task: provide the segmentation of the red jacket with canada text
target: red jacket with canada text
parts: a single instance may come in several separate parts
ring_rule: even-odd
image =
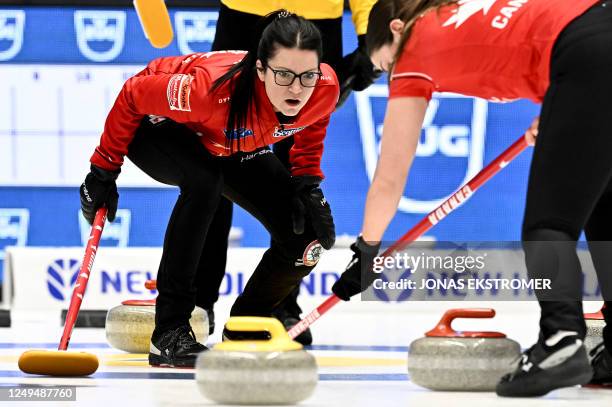
[[[595,4],[596,0],[462,0],[456,3],[431,10],[416,20],[411,34],[392,72],[390,87],[390,98],[411,96],[431,99],[433,92],[450,92],[479,97],[494,101],[509,101],[525,97],[541,104],[549,84],[551,55],[556,40],[564,28],[573,20]]]

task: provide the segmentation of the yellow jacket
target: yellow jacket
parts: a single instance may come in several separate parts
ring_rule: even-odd
[[[342,16],[344,3],[344,0],[220,0],[224,5],[233,10],[262,16],[279,9],[284,8],[289,11],[309,19],[334,19]],[[367,24],[369,13],[373,5],[378,0],[348,0],[352,14],[352,18],[356,31],[358,35],[365,34],[367,30]]]

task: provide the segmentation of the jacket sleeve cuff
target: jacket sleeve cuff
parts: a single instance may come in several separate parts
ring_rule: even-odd
[[[95,151],[91,157],[90,159],[90,163],[95,166],[109,171],[116,171],[120,170],[121,166],[121,164],[116,164],[112,163],[107,160],[97,151]]]
[[[325,178],[323,173],[320,168],[315,168],[309,167],[305,168],[297,167],[293,167],[291,170],[291,175],[295,177],[300,176],[307,176],[318,177],[321,181]]]

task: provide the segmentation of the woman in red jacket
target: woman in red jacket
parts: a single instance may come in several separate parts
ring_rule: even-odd
[[[282,11],[267,16],[260,27],[260,40],[250,52],[214,52],[156,59],[137,75],[127,80],[107,118],[100,142],[91,159],[91,170],[80,189],[83,214],[91,222],[97,209],[105,204],[109,209],[109,221],[114,219],[118,198],[116,180],[125,156],[158,182],[180,187],[180,194],[167,227],[157,280],[156,325],[151,341],[150,365],[193,366],[197,354],[207,348],[196,341],[188,322],[195,303],[195,278],[205,259],[200,258],[210,222],[222,194],[237,203],[256,217],[270,231],[272,242],[245,288],[232,307],[231,315],[268,315],[316,265],[322,248],[330,249],[336,239],[330,208],[319,186],[323,178],[320,166],[323,143],[330,115],[338,99],[339,87],[333,70],[321,62],[321,37],[315,26],[301,17]],[[290,171],[272,154],[269,145],[294,135],[295,143],[290,152]]]
[[[428,102],[435,91],[460,93],[496,101],[526,98],[542,103],[541,116],[526,133],[528,140],[536,143],[529,180],[522,239],[530,278],[552,278],[552,291],[536,291],[541,308],[539,341],[524,354],[516,370],[502,379],[496,391],[501,396],[538,396],[556,388],[587,383],[612,382],[612,332],[609,325],[604,332],[604,344],[595,349],[592,370],[582,343],[586,332],[582,308],[582,277],[575,248],[582,229],[586,233],[604,299],[612,301],[612,171],[612,96],[612,2],[593,0],[554,1],[550,0],[380,0],[370,12],[366,45],[374,65],[390,72],[390,89],[378,166],[368,194],[361,236],[353,247],[356,257],[334,287],[334,292],[345,300],[362,290],[360,275],[361,266],[369,270],[383,234],[395,212],[414,156]],[[609,304],[604,312],[608,326],[612,321],[612,313]]]

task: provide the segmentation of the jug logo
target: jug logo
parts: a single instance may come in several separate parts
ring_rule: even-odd
[[[8,246],[25,246],[27,242],[29,219],[29,210],[18,208],[14,209],[4,208],[0,210],[0,264],[5,254],[4,248]]]
[[[15,57],[21,50],[23,43],[25,20],[25,12],[22,10],[0,10],[0,61],[6,61]]]
[[[104,228],[100,243],[101,246],[121,247],[127,247],[129,243],[130,228],[131,222],[131,210],[127,209],[118,209],[116,213],[116,217],[114,222],[107,222]],[[81,238],[81,242],[83,246],[87,245],[91,231],[91,227],[83,216],[79,209],[79,223]]]
[[[179,51],[183,54],[189,54],[199,52],[205,52],[209,51],[215,36],[216,24],[218,17],[218,12],[181,12],[174,13],[175,27]]]
[[[125,12],[121,11],[99,11],[77,10],[74,14],[74,23],[76,34],[78,47],[81,53],[88,59],[95,62],[107,62],[117,58],[123,49],[125,36],[126,16]]]
[[[72,289],[77,279],[80,268],[80,261],[73,259],[57,259],[50,264],[47,269],[47,287],[52,297],[59,301],[63,301],[69,298]]]
[[[411,172],[410,186],[400,201],[398,210],[408,213],[428,213],[440,205],[458,190],[460,186],[466,183],[482,169],[484,158],[484,146],[488,106],[487,101],[453,94],[434,94],[425,116],[423,126]],[[378,160],[383,127],[384,114],[388,93],[387,85],[376,84],[363,91],[355,93],[355,100],[358,116],[366,175],[372,181]],[[436,183],[422,181],[429,180],[435,173]]]

